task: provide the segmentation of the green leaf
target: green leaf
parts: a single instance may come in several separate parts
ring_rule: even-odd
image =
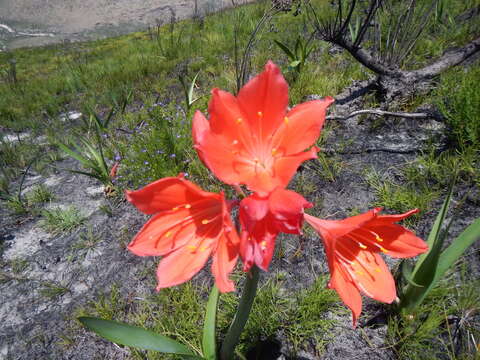
[[[287,56],[293,61],[296,59],[296,55],[284,44],[277,40],[274,40],[278,47],[279,45],[280,49],[282,49]]]
[[[407,282],[413,286],[418,287],[423,287],[423,286],[418,284],[413,281],[412,276],[412,265],[409,263],[408,263],[407,259],[404,259],[401,263],[400,268],[402,276]]]
[[[300,60],[297,60],[292,62],[289,64],[290,69],[291,68],[295,68],[299,66],[301,62]]]
[[[473,244],[476,241],[480,239],[480,218],[477,218],[474,222],[465,229],[452,243],[448,248],[444,250],[440,257],[436,274],[436,280],[438,281],[449,268],[460,258],[467,248]]]
[[[79,317],[78,320],[86,327],[102,337],[117,344],[133,347],[146,350],[152,350],[167,353],[183,355],[193,359],[202,359],[193,353],[193,351],[184,345],[172,339],[144,329],[126,324],[114,321],[90,317]]]
[[[438,241],[441,231],[451,200],[453,192],[453,188],[456,181],[456,175],[450,184],[447,196],[436,218],[433,226],[426,241],[430,251],[420,255],[418,259],[414,269],[413,273],[414,277],[421,267],[424,261],[429,257],[431,258],[431,252],[435,251],[439,253],[440,249],[438,249]]]
[[[197,78],[199,74],[199,72],[196,73],[198,74],[196,74],[191,82],[187,95],[187,97],[189,105],[192,105],[195,100],[193,100],[193,94],[194,88],[196,81]]]
[[[206,311],[203,333],[202,346],[205,359],[212,360],[216,360],[216,342],[215,338],[216,318],[217,306],[218,302],[219,294],[218,288],[214,285],[209,296]]]

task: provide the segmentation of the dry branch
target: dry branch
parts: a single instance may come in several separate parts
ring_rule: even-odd
[[[364,114],[370,114],[380,116],[389,116],[405,118],[410,118],[421,119],[430,118],[434,117],[432,113],[427,113],[423,112],[419,113],[399,112],[394,112],[386,111],[378,109],[366,109],[362,110],[355,111],[345,116],[331,115],[326,117],[327,120],[346,120],[353,117]]]

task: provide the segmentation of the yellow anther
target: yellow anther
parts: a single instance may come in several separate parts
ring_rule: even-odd
[[[257,113],[259,117],[262,117],[263,115],[264,114],[260,111]]]
[[[232,143],[233,145],[237,145],[238,144],[238,140],[234,139],[236,140],[233,140]]]
[[[180,208],[178,207],[174,207],[173,206],[172,211],[176,211]]]
[[[289,123],[289,118],[288,117],[284,117],[284,121],[286,125],[287,124]]]
[[[263,241],[259,244],[261,245],[261,249],[264,250],[266,249],[266,245],[267,245],[266,241]]]
[[[165,237],[170,237],[172,235],[171,231],[168,231],[165,235]]]
[[[193,245],[187,245],[187,249],[194,251],[197,249],[197,246]]]
[[[199,250],[200,252],[204,252],[207,248],[204,246],[202,246]]]
[[[209,223],[209,220],[205,219],[204,218],[201,222],[203,223],[201,224],[205,224],[204,225]]]
[[[363,249],[367,249],[367,246],[363,245],[365,244],[359,243],[358,243],[360,248]]]
[[[275,155],[275,154],[277,151],[276,147],[275,149],[274,147],[271,151],[271,154],[274,155]]]
[[[384,249],[386,248],[380,247],[381,252],[386,253],[384,254],[388,253],[388,250]]]
[[[238,118],[236,121],[237,125],[238,124],[242,123],[243,119],[242,118]]]
[[[185,207],[186,209],[190,209],[191,207],[191,205],[190,204],[186,204]]]
[[[381,273],[381,269],[377,267],[376,269],[375,267],[375,271],[379,273],[380,271]]]
[[[376,235],[376,239],[375,237],[376,241],[380,242],[383,242],[383,239],[378,235]]]
[[[357,270],[359,271],[354,272],[360,276],[363,276],[365,274],[363,273],[365,272],[361,271]]]

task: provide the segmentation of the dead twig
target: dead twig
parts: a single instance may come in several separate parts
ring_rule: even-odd
[[[413,118],[420,119],[431,118],[435,116],[431,113],[427,113],[423,112],[419,113],[399,112],[394,112],[386,111],[378,109],[366,109],[362,110],[355,111],[345,116],[331,115],[326,117],[327,120],[346,120],[353,117],[360,115],[366,114],[370,114],[380,116],[389,116],[405,118]]]

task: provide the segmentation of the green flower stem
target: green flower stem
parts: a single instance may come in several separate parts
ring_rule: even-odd
[[[240,336],[248,319],[253,303],[256,294],[259,277],[259,269],[255,266],[253,266],[247,276],[242,295],[240,299],[237,311],[223,342],[220,352],[220,360],[229,360],[233,358],[234,350],[240,339]]]

